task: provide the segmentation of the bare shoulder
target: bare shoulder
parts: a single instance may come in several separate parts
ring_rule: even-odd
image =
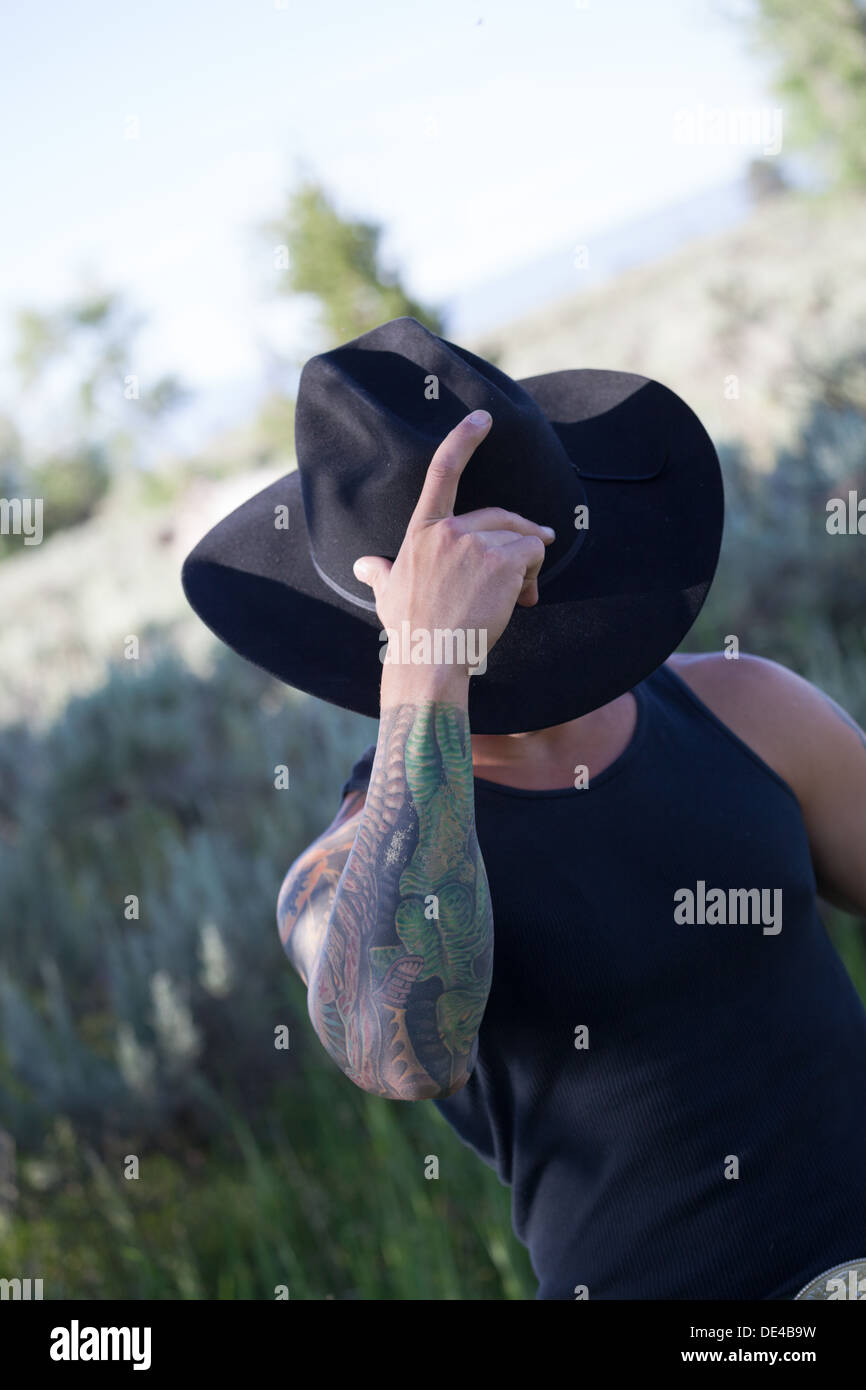
[[[786,708],[822,697],[815,687],[791,670],[771,660],[742,652],[735,660],[719,652],[693,654],[675,654],[666,662],[705,703],[715,702],[735,713],[760,720],[770,704],[780,700]]]
[[[802,803],[810,794],[814,780],[836,748],[843,757],[864,743],[864,735],[850,715],[817,687],[778,662],[745,653],[732,660],[720,652],[696,654],[676,654],[666,662],[708,708],[790,785]]]

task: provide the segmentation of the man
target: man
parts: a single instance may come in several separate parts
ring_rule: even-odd
[[[705,596],[718,551],[713,458],[679,401],[615,381],[557,381],[558,398],[537,387],[564,447],[603,445],[594,466],[568,482],[557,449],[513,382],[448,343],[442,370],[494,382],[510,438],[533,429],[531,507],[454,506],[492,494],[460,487],[498,422],[496,412],[472,412],[435,449],[400,535],[351,565],[392,648],[397,634],[482,633],[490,669],[474,676],[471,661],[435,660],[433,645],[387,656],[381,671],[379,740],[356,765],[335,820],[289,870],[277,905],[282,942],[307,987],[310,1019],[327,1053],[357,1086],[392,1100],[432,1100],[462,1138],[512,1186],[514,1230],[529,1246],[542,1298],[783,1298],[866,1249],[866,1013],[818,917],[816,895],[866,913],[866,738],[824,694],[783,668],[755,657],[670,656]],[[308,462],[304,507],[316,575],[348,605],[362,602],[348,590],[344,554],[323,525]],[[235,646],[222,568],[214,596],[197,576],[218,564],[212,542],[184,577],[191,599]],[[560,493],[580,485],[589,497],[587,549],[562,543]],[[381,469],[353,458],[333,497],[351,497],[343,536]],[[398,345],[420,366],[432,348],[405,319],[369,346]],[[364,405],[372,393],[355,342],[343,361]],[[537,676],[514,656],[517,625],[525,651],[537,617]],[[517,464],[488,453],[493,481],[505,493]],[[263,607],[272,594],[248,586],[259,559],[244,568],[243,594]],[[270,646],[247,646],[244,653],[276,668]],[[318,690],[335,699],[334,676],[318,676]],[[581,605],[569,628],[567,602]],[[541,721],[560,708],[574,717]],[[363,709],[361,695],[339,701]]]

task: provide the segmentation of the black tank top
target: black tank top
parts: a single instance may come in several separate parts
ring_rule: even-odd
[[[790,786],[708,709],[670,668],[664,665],[634,690],[638,720],[628,748],[584,789],[525,791],[475,778],[477,833],[490,884],[494,921],[494,971],[475,1070],[464,1089],[435,1104],[457,1133],[511,1187],[514,1230],[528,1247],[543,1299],[605,1298],[673,1299],[786,1298],[833,1265],[866,1257],[866,1012],[817,912],[815,876],[800,806]],[[373,747],[357,762],[343,792],[368,781]],[[693,893],[694,921],[687,921],[683,889]]]

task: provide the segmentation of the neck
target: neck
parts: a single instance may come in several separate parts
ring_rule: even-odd
[[[588,752],[611,731],[612,726],[619,723],[630,707],[633,696],[626,694],[594,711],[567,722],[533,731],[494,735],[471,733],[473,764],[476,769],[498,767],[521,767],[532,763],[558,765],[563,758],[568,759],[576,752]]]

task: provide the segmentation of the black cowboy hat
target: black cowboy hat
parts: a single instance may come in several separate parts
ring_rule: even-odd
[[[190,604],[212,631],[238,653],[294,687],[366,716],[378,717],[383,641],[371,589],[355,577],[352,564],[363,553],[395,559],[433,454],[445,435],[474,408],[489,410],[493,422],[459,481],[455,515],[495,504],[555,529],[538,580],[539,602],[531,608],[515,607],[507,628],[488,656],[486,671],[469,680],[469,727],[480,734],[531,731],[571,720],[624,694],[656,669],[682,641],[705,600],[717,564],[723,525],[723,487],[714,445],[692,410],[667,387],[634,373],[570,368],[515,381],[485,360],[431,332],[411,317],[400,317],[308,361],[300,375],[295,422],[297,468],[233,511],[204,536],[184,562],[181,581]]]

